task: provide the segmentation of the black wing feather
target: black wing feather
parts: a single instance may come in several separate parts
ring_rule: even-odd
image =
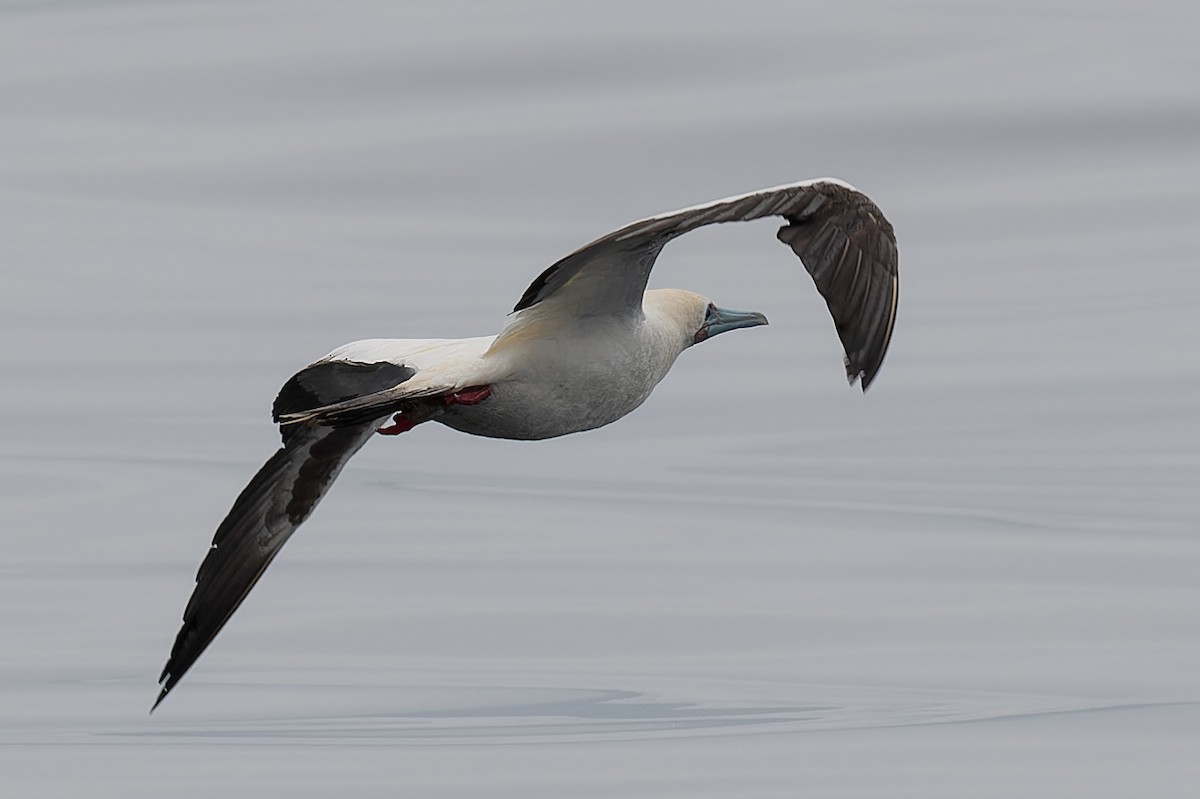
[[[827,303],[844,350],[848,378],[852,383],[861,376],[864,392],[874,379],[881,365],[892,335],[898,301],[898,252],[892,227],[879,210],[865,195],[835,184],[828,184],[822,196],[826,200],[806,213],[785,214],[789,224],[779,230],[778,237],[799,256]]]
[[[231,617],[296,528],[307,519],[352,455],[372,436],[378,420],[387,416],[383,411],[280,425],[284,445],[266,462],[239,495],[223,522],[218,526],[208,553],[197,572],[196,585],[183,614],[183,623],[159,680],[162,689],[155,703],[156,708],[199,657]],[[411,379],[416,370],[409,366],[387,362],[323,361],[305,368],[286,382],[272,407],[275,419],[376,394]]]
[[[289,379],[281,389],[273,406],[273,418],[278,423],[284,415],[302,413],[384,391],[408,381],[416,372],[413,367],[386,361],[366,363],[351,361],[322,361],[307,367]]]
[[[293,532],[311,513],[348,460],[374,433],[374,424],[351,427],[329,427],[311,423],[291,426],[286,445],[275,453],[249,482],[216,532],[210,548],[197,573],[195,587],[183,615],[183,623],[159,680],[162,686],[154,707],[161,703],[229,620]]]

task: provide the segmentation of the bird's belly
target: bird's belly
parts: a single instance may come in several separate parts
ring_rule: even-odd
[[[615,421],[639,406],[649,394],[649,390],[621,390],[610,382],[577,381],[570,385],[547,383],[504,383],[493,385],[491,395],[479,404],[450,406],[436,420],[464,433],[497,438],[532,440],[550,438],[599,427]]]

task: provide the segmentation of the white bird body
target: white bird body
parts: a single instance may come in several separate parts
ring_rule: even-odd
[[[642,308],[635,314],[601,314],[584,317],[565,312],[560,304],[549,302],[521,311],[497,336],[460,339],[370,339],[345,344],[318,361],[387,362],[417,367],[417,374],[404,384],[414,391],[456,392],[474,386],[490,386],[488,402],[449,405],[431,419],[457,430],[484,437],[536,440],[592,429],[614,422],[642,404],[665,376],[681,352],[692,343],[692,335],[701,325],[709,301],[693,293],[667,289],[646,291]]]
[[[777,236],[800,257],[827,303],[846,352],[847,377],[867,387],[874,378],[890,342],[898,299],[897,252],[891,226],[873,202],[841,180],[819,179],[762,190],[643,219],[602,237],[553,264],[536,279],[517,303],[513,319],[498,335],[459,339],[368,339],[345,344],[298,372],[280,390],[273,411],[284,445],[254,476],[217,530],[184,613],[184,622],[163,672],[157,706],[201,654],[238,607],[291,534],[308,517],[351,456],[378,432],[395,436],[430,420],[482,437],[536,440],[597,428],[621,418],[643,404],[685,349],[723,331],[766,324],[760,313],[723,310],[695,292],[645,287],[658,253],[672,239],[702,225],[777,216],[787,221]]]

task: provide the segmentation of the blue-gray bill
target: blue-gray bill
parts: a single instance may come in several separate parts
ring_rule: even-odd
[[[762,313],[750,311],[740,311],[722,308],[710,303],[707,310],[704,323],[694,336],[694,342],[697,343],[722,333],[737,329],[769,324],[768,320]]]

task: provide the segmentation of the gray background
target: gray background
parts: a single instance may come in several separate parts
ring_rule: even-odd
[[[1200,777],[1199,403],[1200,278],[1194,253],[1200,198],[1200,17],[1194,3],[332,3],[45,2],[0,4],[0,531],[0,788],[6,796],[620,796],[1188,796]],[[641,216],[782,182],[837,175],[868,191],[896,224],[901,248],[901,310],[889,359],[868,396],[845,387],[834,329],[809,280],[767,222],[702,230],[668,247],[653,280],[768,313],[773,325],[723,337],[687,353],[643,409],[601,431],[536,444],[475,439],[433,426],[368,446],[204,658],[154,717],[145,713],[213,527],[278,440],[267,414],[277,386],[306,362],[353,338],[488,335],[543,266],[591,238]]]

